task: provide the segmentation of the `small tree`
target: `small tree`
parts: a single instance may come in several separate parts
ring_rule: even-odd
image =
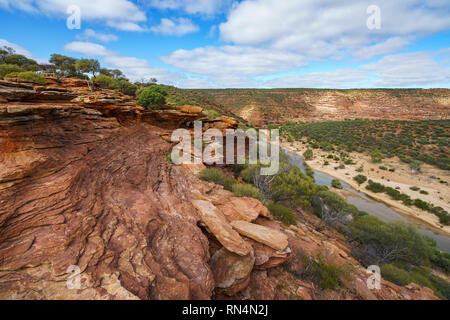
[[[76,70],[85,73],[91,73],[92,75],[92,79],[95,80],[96,74],[99,72],[100,68],[100,64],[98,60],[94,59],[81,59],[77,61],[76,60],[75,66]]]
[[[94,83],[96,76],[100,69],[100,64],[98,60],[94,59],[79,59],[75,64],[75,68],[78,72],[85,73],[92,73],[91,83],[90,83],[86,80],[91,91],[94,91]]]
[[[77,74],[75,65],[77,61],[75,58],[73,58],[58,54],[52,54],[49,60],[50,63],[54,65],[54,68],[56,72],[56,74],[65,77],[76,76],[76,73]]]
[[[382,160],[382,156],[381,152],[377,149],[373,150],[372,150],[369,155],[370,155],[370,156],[372,160],[372,162],[377,163],[381,162]]]
[[[137,103],[142,106],[148,109],[156,109],[166,104],[166,100],[167,92],[164,87],[157,85],[153,85],[146,88],[139,93]]]
[[[363,184],[367,179],[367,177],[363,175],[360,174],[358,175],[353,178],[358,184],[359,185]]]
[[[304,159],[307,160],[311,160],[313,157],[313,151],[311,149],[307,149],[303,154]]]
[[[422,163],[421,161],[413,159],[409,163],[411,170],[411,171],[414,175],[415,172],[421,171],[420,170]]]

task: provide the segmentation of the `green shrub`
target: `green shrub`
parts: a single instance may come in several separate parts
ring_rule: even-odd
[[[411,189],[409,190],[418,191],[420,190],[420,188],[416,186],[413,186],[409,188]]]
[[[99,74],[95,79],[95,82],[100,85],[101,88],[114,89],[118,89],[119,87],[116,79],[113,79],[113,78],[103,74]]]
[[[221,170],[215,168],[211,168],[209,169],[205,169],[201,171],[198,175],[199,178],[206,181],[215,183],[221,185],[227,190],[232,191],[232,187],[236,182],[235,180],[226,176]]]
[[[374,150],[369,153],[371,154],[369,154],[372,160],[372,162],[377,163],[381,162],[382,158],[382,155],[380,151],[378,150]]]
[[[420,194],[428,195],[429,193],[428,192],[424,190],[420,190]]]
[[[166,101],[167,92],[165,88],[161,86],[157,85],[153,85],[144,89],[139,93],[137,103],[142,106],[148,109],[157,109],[165,105]]]
[[[248,197],[257,199],[261,199],[261,194],[260,194],[258,189],[255,187],[249,184],[234,183],[232,186],[233,195],[237,197]]]
[[[45,84],[47,83],[46,79],[40,74],[30,71],[27,71],[23,72],[15,72],[5,75],[8,77],[16,77],[23,80],[28,81],[35,83],[44,85]]]
[[[221,116],[220,113],[213,109],[205,109],[204,111],[209,119],[213,119],[218,118]]]
[[[353,179],[360,185],[364,183],[367,179],[368,178],[364,175],[358,174],[360,175],[355,176]]]
[[[387,171],[385,170],[387,170],[389,169],[385,166],[379,166],[379,169]]]
[[[23,72],[26,71],[22,68],[16,65],[10,64],[0,64],[0,77],[4,77],[9,74],[17,72]]]
[[[317,257],[317,262],[313,259],[309,259],[309,261],[306,261],[306,266],[305,271],[303,275],[314,282],[323,290],[331,289],[335,289],[341,286],[341,278],[349,278],[349,270],[343,266],[338,266],[332,262],[326,261],[320,253]]]
[[[366,185],[366,189],[376,193],[380,193],[385,191],[385,186],[380,183],[374,182],[370,180],[369,181],[368,185]]]
[[[340,181],[336,179],[333,179],[331,182],[331,186],[338,189],[342,189],[343,187]]]
[[[392,282],[398,285],[403,286],[410,284],[412,281],[410,274],[406,271],[400,268],[399,268],[392,264],[388,264],[381,266],[381,274],[383,278],[384,279],[388,281]]]
[[[311,149],[307,149],[303,154],[304,159],[307,160],[311,160],[313,157],[313,151]]]
[[[267,206],[267,207],[274,218],[281,221],[282,222],[287,225],[295,225],[297,224],[295,218],[294,213],[288,208],[282,205],[272,202]]]

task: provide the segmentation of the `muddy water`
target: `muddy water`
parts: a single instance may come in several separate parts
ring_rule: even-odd
[[[347,201],[355,206],[360,210],[372,215],[376,216],[382,220],[387,222],[400,221],[409,222],[415,225],[420,232],[428,236],[436,241],[437,247],[439,249],[450,253],[450,238],[446,236],[438,234],[425,226],[421,225],[418,225],[417,220],[411,219],[401,215],[388,206],[381,202],[372,199],[363,193],[357,191],[345,182],[341,181],[344,190],[343,194]],[[314,175],[315,183],[319,185],[331,186],[331,182],[334,178],[327,174],[321,172],[315,171]],[[299,155],[294,154],[285,149],[282,150],[289,156],[291,163],[297,165],[304,173],[304,163],[303,158]]]

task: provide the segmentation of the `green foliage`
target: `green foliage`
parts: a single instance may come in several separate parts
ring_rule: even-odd
[[[315,214],[322,219],[325,223],[333,225],[337,222],[344,223],[344,224],[348,223],[348,218],[349,218],[361,215],[362,213],[354,206],[345,201],[342,197],[335,193],[330,191],[323,190],[316,193],[312,198],[312,205],[314,209]]]
[[[100,64],[98,60],[94,59],[80,59],[75,62],[75,69],[80,72],[85,73],[90,73],[92,74],[92,78],[95,78],[96,74],[100,69]]]
[[[384,279],[394,283],[401,286],[405,286],[411,283],[412,279],[409,273],[403,269],[400,268],[392,264],[386,264],[382,266],[381,267],[381,274],[383,278]]]
[[[25,56],[18,54],[13,54],[5,56],[0,63],[16,65],[28,71],[37,71],[38,69],[38,65],[36,61],[32,59],[26,58]]]
[[[311,160],[313,157],[313,151],[311,149],[307,149],[303,154],[304,159],[307,160]]]
[[[416,171],[420,171],[420,170],[422,163],[421,161],[413,159],[414,160],[409,161],[409,164],[411,168],[411,170]]]
[[[433,253],[433,248],[428,238],[419,233],[413,225],[402,222],[394,222],[386,223],[374,216],[367,215],[355,217],[352,228],[354,234],[375,258],[377,264],[385,264],[395,262],[400,262],[416,264],[428,262]]]
[[[146,88],[139,93],[137,103],[142,106],[148,109],[156,109],[166,104],[166,100],[167,92],[165,88],[161,86],[157,85],[153,85]]]
[[[367,186],[366,184],[366,189],[376,193],[380,193],[385,191],[385,186],[380,183],[374,182],[371,180],[370,179]]]
[[[409,188],[414,191],[419,191],[420,189],[420,188],[416,186],[413,186]]]
[[[339,266],[331,261],[327,261],[320,253],[316,259],[309,259],[305,261],[305,270],[302,276],[315,282],[322,290],[333,289],[339,288],[342,284],[341,279],[349,279],[349,269],[344,266]]]
[[[14,73],[24,72],[25,70],[22,68],[16,65],[8,64],[0,64],[0,77],[4,77],[9,74]]]
[[[402,201],[407,206],[413,205],[420,209],[427,211],[436,215],[439,219],[442,224],[446,225],[450,225],[450,217],[449,213],[445,211],[442,207],[435,206],[420,199],[412,199],[407,195],[398,191],[391,187],[384,186],[383,184],[372,182],[374,181],[370,180],[366,188],[372,192],[379,193],[383,192],[389,195],[393,199]],[[420,190],[420,188],[416,187],[411,187],[411,190]]]
[[[450,126],[450,120],[398,121],[357,119],[355,120],[318,122],[304,123],[286,123],[281,126],[280,131],[282,135],[288,135],[298,141],[304,136],[321,144],[330,144],[341,150],[371,153],[375,162],[380,162],[383,157],[397,156],[406,163],[415,160],[434,165],[445,170],[450,170],[450,160],[448,156],[450,152],[448,140],[448,130]]]
[[[221,170],[214,168],[208,168],[210,169],[205,169],[201,171],[198,175],[199,178],[206,181],[215,183],[221,185],[227,190],[232,191],[232,187],[236,182],[235,180],[226,176]]]
[[[221,117],[220,113],[213,109],[205,109],[204,111],[209,119],[213,119]]]
[[[297,224],[294,213],[288,208],[280,204],[275,203],[271,201],[267,207],[274,218],[281,221],[282,222],[287,225],[295,225]]]
[[[232,185],[232,191],[234,196],[239,197],[248,197],[257,199],[261,199],[261,194],[260,194],[258,189],[250,184],[246,184],[236,183]]]
[[[30,71],[26,71],[24,72],[14,72],[7,75],[5,76],[10,77],[16,77],[23,80],[28,81],[35,83],[44,85],[45,84],[47,83],[46,79],[40,74]]]
[[[331,182],[332,187],[339,189],[342,189],[343,187],[340,181],[336,179],[333,179]]]
[[[381,274],[384,279],[392,282],[398,285],[403,286],[413,283],[430,288],[440,299],[450,299],[450,284],[444,280],[430,273],[430,271],[426,268],[411,267],[409,270],[401,268],[402,267],[392,264],[387,264],[382,266],[381,267]]]
[[[381,152],[379,150],[375,149],[370,152],[369,155],[371,158],[372,162],[377,163],[381,162],[383,158]]]
[[[352,178],[360,185],[364,183],[367,179],[368,178],[364,175],[359,174],[356,176]]]
[[[105,71],[102,71],[104,72],[95,77],[95,82],[101,86],[99,87],[115,90],[117,90],[125,94],[132,96],[134,96],[137,89],[136,85],[131,83],[127,80],[122,78],[123,79],[118,79],[107,75],[106,76]]]

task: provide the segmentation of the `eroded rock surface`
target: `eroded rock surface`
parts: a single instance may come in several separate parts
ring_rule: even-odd
[[[305,267],[299,251],[314,257],[320,253],[341,265],[350,264],[355,270],[351,279],[344,283],[348,290],[344,295],[334,291],[326,292],[331,298],[396,299],[431,299],[436,298],[429,289],[412,284],[403,288],[383,280],[382,290],[376,293],[364,287],[367,276],[364,269],[352,256],[343,236],[332,230],[316,231],[310,217],[297,226],[287,227],[272,219],[267,209],[257,199],[237,198],[220,186],[200,180],[193,174],[205,166],[174,166],[166,158],[173,144],[170,140],[171,129],[179,125],[184,126],[204,116],[201,109],[187,107],[149,112],[136,105],[132,98],[110,90],[97,90],[91,93],[84,80],[48,78],[48,85],[40,86],[15,80],[0,80],[0,299],[207,299],[213,298],[264,299],[316,299],[317,287],[294,276]],[[233,119],[223,118],[209,121],[205,127],[223,130],[237,126]],[[80,271],[80,289],[68,286],[69,271],[73,266]]]

